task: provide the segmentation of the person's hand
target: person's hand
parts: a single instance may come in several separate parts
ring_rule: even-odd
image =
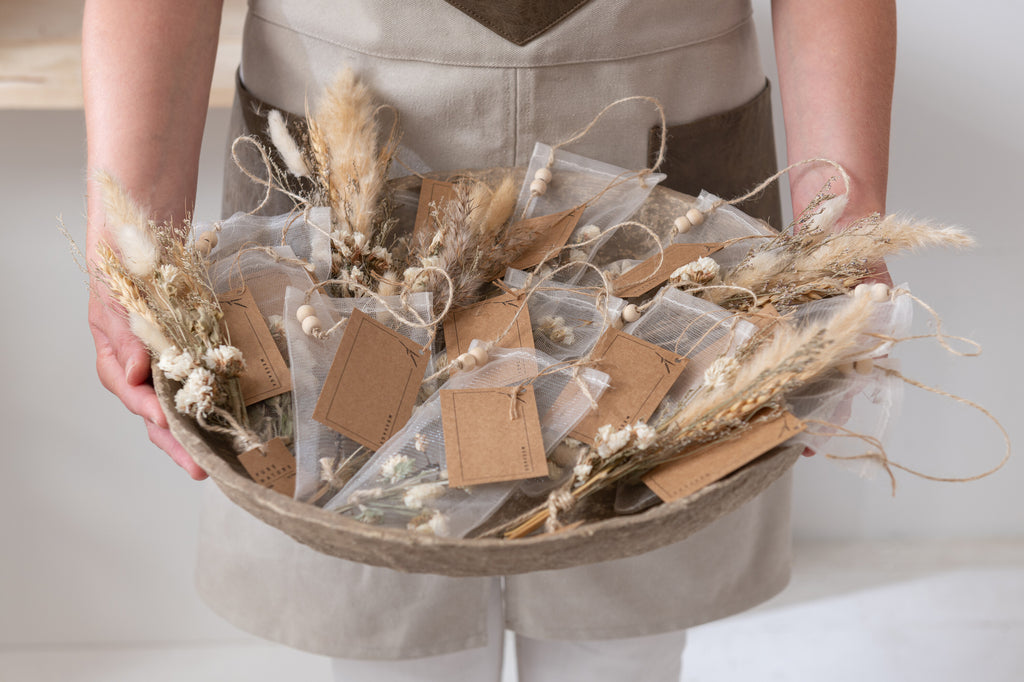
[[[100,290],[103,285],[94,279],[90,296],[88,319],[96,350],[96,370],[102,385],[111,392],[133,413],[144,419],[150,441],[165,452],[195,480],[205,479],[207,475],[169,432],[167,421],[150,380],[150,356],[145,347],[131,332],[121,310]]]

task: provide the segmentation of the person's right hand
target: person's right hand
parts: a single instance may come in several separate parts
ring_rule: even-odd
[[[207,475],[170,433],[167,420],[151,383],[150,356],[146,348],[132,333],[119,307],[101,290],[103,285],[94,278],[89,303],[88,319],[96,350],[96,370],[102,385],[111,392],[133,413],[144,418],[150,441],[165,452],[195,480],[205,479]]]

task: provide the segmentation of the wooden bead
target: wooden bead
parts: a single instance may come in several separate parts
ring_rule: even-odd
[[[634,322],[640,319],[641,313],[638,307],[634,304],[628,304],[623,308],[622,315],[622,320],[628,323]]]
[[[704,222],[705,216],[701,211],[695,208],[689,209],[686,214],[686,217],[692,226],[699,226]]]
[[[842,374],[847,375],[851,374],[854,370],[854,364],[851,362],[845,362],[843,363],[839,363],[836,367]]]
[[[455,365],[458,370],[467,371],[474,369],[476,365],[476,360],[474,356],[468,353],[463,353],[456,358]]]
[[[481,366],[487,363],[489,359],[488,351],[482,346],[477,346],[469,350],[468,354],[474,358],[477,366]]]
[[[304,304],[299,307],[296,311],[296,317],[299,322],[303,322],[304,320],[312,316],[315,316],[315,311],[314,307],[308,304]]]
[[[322,323],[315,315],[311,315],[302,320],[302,329],[305,334],[312,336],[319,334],[322,330]]]
[[[674,231],[679,234],[684,234],[688,232],[692,229],[693,225],[686,216],[680,216],[674,220]]]
[[[862,283],[857,285],[854,289],[853,293],[856,298],[871,297],[871,284]]]
[[[534,178],[543,182],[546,184],[551,182],[552,178],[552,174],[550,170],[546,167],[540,167],[536,172]]]
[[[870,295],[871,299],[877,302],[884,302],[888,300],[890,296],[890,289],[886,284],[879,282],[870,285]]]
[[[874,362],[871,358],[854,361],[854,369],[858,374],[865,375],[871,374],[874,368]]]
[[[544,195],[547,190],[547,184],[544,180],[537,179],[532,181],[530,187],[531,195],[540,196]]]

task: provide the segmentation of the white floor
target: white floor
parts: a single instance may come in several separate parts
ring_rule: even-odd
[[[752,612],[692,630],[684,663],[684,682],[751,680],[778,682],[845,681],[1016,682],[1024,678],[1024,542],[929,543],[813,544],[799,546],[792,585],[782,595]],[[241,635],[230,640],[193,643],[113,646],[45,645],[0,650],[0,680],[15,682],[278,682],[282,680],[329,681],[327,661]],[[506,682],[515,680],[510,665],[506,667]]]

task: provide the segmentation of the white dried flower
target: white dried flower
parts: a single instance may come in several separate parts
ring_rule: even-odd
[[[440,256],[429,256],[420,258],[422,268],[437,268],[441,267],[442,263]]]
[[[420,433],[416,433],[414,439],[414,445],[415,449],[419,452],[426,452],[426,448],[427,442],[425,437]]]
[[[403,504],[410,509],[419,509],[423,508],[425,502],[438,498],[444,495],[446,491],[446,487],[442,484],[438,483],[423,483],[411,487],[403,496]]]
[[[582,463],[575,465],[573,473],[575,479],[578,484],[582,484],[588,479],[592,472],[593,466],[589,463]]]
[[[272,335],[277,335],[285,332],[284,319],[282,315],[270,315],[267,319],[269,329]]]
[[[538,330],[544,334],[553,342],[569,346],[575,342],[575,338],[574,331],[566,325],[563,317],[559,316],[545,316],[540,321]]]
[[[684,283],[705,284],[712,281],[720,273],[720,267],[717,262],[708,257],[704,256],[676,269],[670,276],[670,281],[676,283]]]
[[[639,421],[632,426],[633,435],[635,439],[635,445],[638,449],[643,450],[656,442],[657,438],[657,433],[655,429],[642,421]]]
[[[434,252],[439,249],[443,241],[444,233],[438,230],[434,235],[427,250],[428,254]]]
[[[216,405],[220,396],[220,391],[215,375],[210,371],[201,367],[195,367],[191,372],[182,387],[175,395],[175,406],[178,412],[191,416],[206,415],[210,413]]]
[[[703,379],[703,384],[708,387],[713,389],[727,386],[740,367],[738,363],[733,357],[723,356],[713,361],[705,371]]]
[[[347,504],[353,505],[357,505],[367,501],[379,499],[384,495],[383,489],[378,487],[355,491],[348,497]]]
[[[392,485],[407,477],[413,472],[414,464],[413,460],[409,457],[404,455],[393,455],[384,461],[379,472],[381,478],[388,480]]]
[[[208,349],[204,355],[203,360],[205,367],[223,377],[233,377],[241,375],[245,368],[245,362],[241,351],[236,347],[222,344],[215,348]]]
[[[629,442],[633,432],[629,426],[619,430],[615,430],[611,424],[607,424],[599,428],[595,441],[598,448],[597,455],[603,459],[606,459],[626,447]]]
[[[309,175],[309,169],[296,142],[288,130],[281,112],[272,108],[267,117],[269,137],[274,145],[289,171],[296,177],[305,177]]]
[[[175,381],[184,382],[192,371],[197,365],[191,354],[187,351],[182,351],[176,346],[170,346],[161,353],[157,366],[167,377]]]
[[[385,261],[387,263],[391,263],[391,258],[390,254],[384,247],[380,246],[374,246],[370,253],[370,256],[376,259]]]
[[[360,232],[354,232],[351,236],[354,247],[358,250],[362,250],[367,243],[367,236]]]
[[[568,258],[569,262],[587,262],[589,259],[587,252],[581,249],[571,249]]]
[[[586,226],[581,230],[580,235],[581,241],[588,241],[595,239],[601,235],[601,229],[595,225],[591,224]]]
[[[442,537],[449,535],[449,529],[447,517],[441,511],[435,511],[428,521],[412,526],[413,531],[425,533],[431,533],[435,536]]]

